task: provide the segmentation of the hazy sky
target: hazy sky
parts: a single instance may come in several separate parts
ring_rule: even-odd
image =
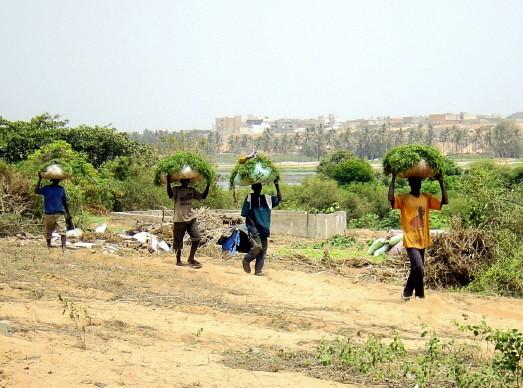
[[[10,119],[26,119],[43,112],[56,113],[70,119],[72,124],[112,124],[121,130],[210,128],[216,116],[253,113],[279,117],[311,117],[332,112],[343,119],[381,115],[404,115],[454,111],[509,114],[523,109],[523,0],[315,0],[201,0],[95,0],[0,0],[0,115]]]

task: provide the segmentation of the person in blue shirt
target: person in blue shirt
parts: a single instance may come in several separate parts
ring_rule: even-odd
[[[59,185],[60,180],[56,179],[51,180],[51,184],[41,187],[42,176],[40,172],[38,173],[39,179],[35,189],[35,193],[43,196],[44,214],[44,222],[47,247],[51,249],[51,242],[52,234],[55,230],[61,237],[61,243],[62,251],[65,247],[66,243],[66,217],[70,220],[70,215],[67,202],[67,197],[64,188]]]
[[[242,209],[241,216],[245,217],[246,221],[249,237],[253,246],[250,251],[246,254],[242,262],[243,268],[246,273],[251,273],[250,263],[255,259],[255,275],[259,276],[263,276],[263,271],[264,261],[268,246],[268,238],[270,234],[271,210],[282,201],[282,197],[279,186],[277,179],[274,183],[277,195],[275,196],[261,194],[263,184],[259,183],[251,185],[253,192],[247,195],[243,204]]]

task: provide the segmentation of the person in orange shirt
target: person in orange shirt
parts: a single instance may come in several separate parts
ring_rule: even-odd
[[[422,178],[416,177],[409,177],[408,181],[410,188],[410,192],[399,196],[395,196],[394,189],[396,177],[393,173],[389,188],[388,198],[392,208],[400,210],[400,217],[403,234],[403,243],[410,261],[411,265],[410,273],[402,294],[402,300],[409,301],[415,291],[416,298],[424,298],[424,261],[425,249],[430,247],[431,243],[429,223],[429,210],[440,210],[444,204],[448,204],[448,198],[441,174],[437,175],[436,178],[439,182],[442,195],[441,201],[437,198],[427,193],[420,193]]]

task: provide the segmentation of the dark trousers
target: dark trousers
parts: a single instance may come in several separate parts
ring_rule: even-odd
[[[173,250],[183,250],[183,242],[184,236],[187,231],[193,243],[201,241],[201,236],[196,219],[186,222],[173,222]]]
[[[249,237],[253,245],[249,252],[244,256],[244,260],[250,263],[254,260],[256,260],[255,267],[255,273],[259,273],[263,271],[264,262],[268,246],[268,241],[267,237],[262,237],[255,228],[248,228],[249,232]]]
[[[409,258],[411,265],[410,273],[406,284],[403,293],[404,297],[409,297],[413,295],[413,291],[417,297],[424,298],[424,259],[425,249],[407,248],[407,254]]]

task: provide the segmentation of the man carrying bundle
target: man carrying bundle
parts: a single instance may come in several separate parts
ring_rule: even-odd
[[[52,184],[41,187],[41,182],[43,177],[41,172],[38,173],[39,180],[35,189],[35,193],[43,196],[44,214],[44,222],[47,247],[51,249],[51,241],[53,232],[56,231],[61,236],[61,247],[63,251],[66,244],[66,220],[70,220],[71,218],[68,207],[65,189],[59,185],[61,179],[51,179]],[[63,217],[65,213],[66,218]]]
[[[196,217],[192,208],[192,200],[204,200],[208,194],[210,186],[210,180],[207,181],[207,185],[203,193],[199,193],[195,188],[189,187],[190,179],[180,179],[181,186],[177,186],[173,189],[169,180],[167,183],[167,191],[169,198],[173,199],[175,203],[174,209],[173,236],[173,248],[176,253],[176,265],[182,267],[181,254],[183,247],[183,239],[186,232],[188,233],[191,239],[191,247],[188,259],[188,264],[194,268],[201,268],[201,264],[195,258],[195,254],[200,242],[201,238],[197,222]]]
[[[274,180],[277,196],[261,195],[262,188],[262,184],[258,183],[251,185],[253,192],[247,195],[242,207],[241,216],[246,218],[246,224],[253,247],[245,256],[242,263],[245,273],[251,273],[250,263],[255,259],[255,275],[259,276],[263,276],[263,271],[264,261],[268,246],[268,238],[270,235],[270,230],[271,210],[281,202],[282,198],[278,182],[278,180]]]
[[[411,191],[407,194],[395,196],[394,189],[396,177],[396,173],[393,173],[389,189],[388,197],[392,208],[400,210],[400,216],[404,237],[404,243],[411,265],[410,273],[406,284],[402,293],[402,300],[409,301],[415,291],[416,298],[424,298],[424,259],[425,249],[429,247],[431,243],[429,224],[429,210],[440,210],[444,204],[448,204],[448,199],[446,190],[443,181],[442,175],[438,174],[435,178],[439,181],[442,197],[441,201],[430,194],[426,193],[420,193],[422,177],[408,177],[408,181]]]

